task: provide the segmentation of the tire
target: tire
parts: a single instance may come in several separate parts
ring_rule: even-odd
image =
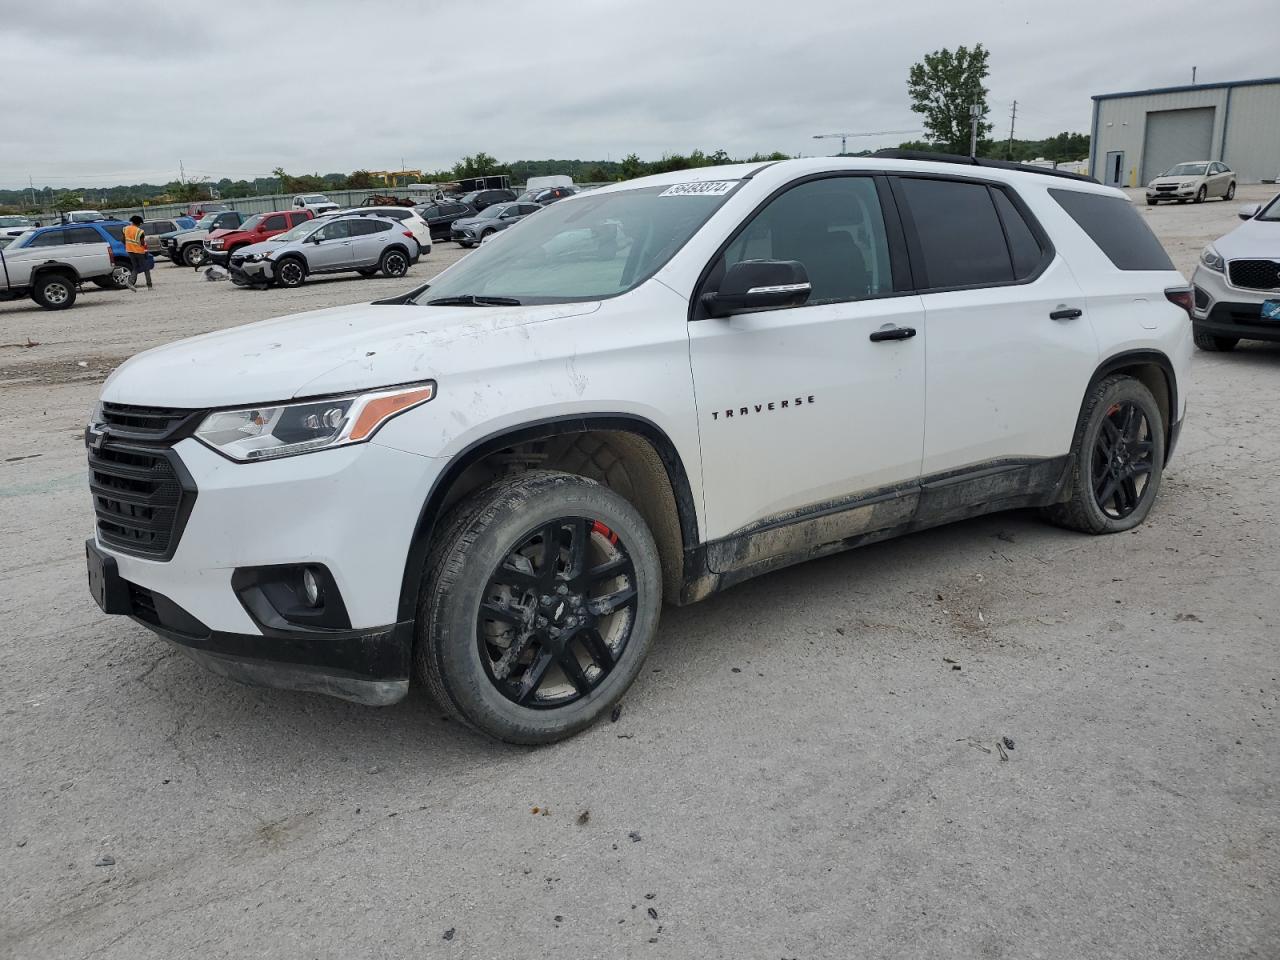
[[[128,280],[132,273],[130,262],[118,260],[114,262],[112,271],[109,278],[110,288],[115,289],[125,289],[128,285]]]
[[[493,229],[488,229],[481,232],[479,239],[481,243],[486,239],[495,234],[497,231]]]
[[[1203,184],[1198,190],[1193,201],[1198,204],[1199,204],[1204,202],[1207,196],[1207,187]]]
[[[1092,534],[1110,534],[1132,529],[1144,521],[1159,490],[1165,454],[1165,426],[1157,402],[1145,385],[1131,377],[1119,375],[1103,379],[1089,390],[1073,441],[1073,462],[1069,500],[1043,509],[1042,516],[1056,525]]]
[[[279,261],[275,266],[274,274],[276,283],[282,287],[289,288],[297,288],[305,282],[307,274],[306,268],[302,261],[296,257],[290,256]]]
[[[383,275],[389,278],[399,278],[404,276],[409,268],[409,256],[400,249],[391,249],[384,252],[379,262],[379,269]]]
[[[1209,352],[1230,351],[1238,344],[1240,338],[1218,336],[1193,326],[1193,341],[1198,348]]]
[[[182,248],[180,254],[180,260],[182,264],[192,268],[198,268],[206,262],[206,255],[202,244],[198,243],[190,243]]]
[[[53,310],[60,310],[69,308],[75,303],[77,295],[77,284],[73,278],[64,273],[48,272],[38,278],[32,290],[31,297],[42,308]]]
[[[370,278],[374,276],[378,273],[378,268],[360,268],[357,272],[362,278]]]
[[[459,246],[469,249],[475,245],[468,241],[463,241],[459,240],[458,242]]]
[[[1233,200],[1236,192],[1236,184],[1233,180],[1229,185],[1227,192],[1224,195],[1224,200],[1229,201]]]
[[[586,728],[620,699],[640,670],[656,630],[662,598],[662,574],[654,537],[634,506],[614,491],[583,477],[551,471],[531,471],[498,479],[461,502],[444,522],[427,561],[417,614],[415,672],[449,714],[496,739],[519,744],[545,744],[566,738]],[[553,533],[558,542],[557,559],[546,567],[543,546]],[[596,579],[564,577],[575,569],[597,570]],[[554,629],[571,638],[564,648]],[[510,660],[513,644],[521,644],[518,656]],[[578,542],[585,552],[574,559]],[[501,615],[485,618],[484,609]],[[614,606],[601,609],[606,597]]]

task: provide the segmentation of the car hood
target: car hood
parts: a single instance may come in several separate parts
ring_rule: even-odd
[[[270,240],[264,240],[241,247],[236,252],[237,256],[259,253],[273,253],[281,251],[292,245],[284,242],[273,242]]]
[[[1264,221],[1255,219],[1244,222],[1233,231],[1214,241],[1214,246],[1225,259],[1280,259],[1280,221]]]
[[[162,239],[172,239],[180,242],[193,239],[202,239],[206,238],[212,234],[201,229],[188,229],[162,235]]]
[[[235,234],[244,233],[240,228],[221,228],[208,233],[206,238],[211,239],[224,238]]]
[[[454,221],[454,225],[462,227],[494,222],[496,218],[488,217],[478,216],[464,218]]]
[[[1149,186],[1168,185],[1175,185],[1189,181],[1197,181],[1205,179],[1205,175],[1171,176],[1158,177],[1150,182]]]
[[[105,383],[101,399],[115,403],[189,408],[223,407],[362,390],[441,377],[449,373],[451,353],[465,343],[473,353],[527,325],[592,313],[601,306],[595,301],[513,307],[438,307],[367,303],[287,316],[202,335],[140,353],[118,368]]]

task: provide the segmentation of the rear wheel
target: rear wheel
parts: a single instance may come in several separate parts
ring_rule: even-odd
[[[297,258],[291,257],[281,261],[276,265],[275,274],[277,282],[283,287],[294,288],[301,286],[306,278],[306,271],[304,265]]]
[[[1218,336],[1198,328],[1193,327],[1193,339],[1196,346],[1200,349],[1211,352],[1232,350],[1239,343],[1239,338]]]
[[[1236,184],[1233,180],[1229,185],[1228,189],[1224,196],[1225,201],[1230,201],[1234,198],[1236,190]]]
[[[188,267],[197,268],[203,265],[206,261],[206,256],[202,243],[191,243],[182,248],[180,256],[181,261]]]
[[[392,249],[384,252],[379,263],[379,268],[383,275],[390,278],[398,278],[404,276],[407,272],[409,264],[407,255],[402,250]]]
[[[438,702],[455,716],[497,739],[526,744],[551,743],[584,729],[617,702],[636,677],[657,628],[663,577],[653,536],[635,508],[615,492],[586,478],[552,471],[532,471],[495,481],[460,504],[445,523],[427,564],[417,619],[416,668]]]
[[[1092,387],[1076,430],[1070,500],[1044,509],[1045,517],[1058,525],[1093,534],[1114,533],[1134,528],[1147,517],[1159,488],[1165,454],[1165,427],[1157,402],[1145,385],[1131,377],[1121,375],[1104,379]]]
[[[40,306],[46,309],[55,310],[67,309],[75,303],[77,291],[75,279],[61,273],[47,273],[38,278],[32,290],[31,297]]]
[[[112,287],[116,289],[123,289],[127,287],[129,280],[132,275],[132,269],[131,264],[127,261],[121,261],[117,260],[114,264],[110,276],[110,282]]]

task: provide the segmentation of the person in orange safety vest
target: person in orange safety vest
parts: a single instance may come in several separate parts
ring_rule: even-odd
[[[147,252],[145,234],[142,228],[143,220],[141,216],[135,215],[130,218],[130,225],[125,227],[123,233],[125,245],[131,264],[131,274],[127,282],[130,289],[136,291],[136,282],[139,273],[144,273],[148,290],[153,289],[153,285]]]

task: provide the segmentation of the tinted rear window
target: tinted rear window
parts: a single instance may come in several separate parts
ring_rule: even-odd
[[[908,204],[923,258],[928,288],[950,288],[1013,282],[1014,278],[1009,249],[989,191],[985,185],[958,181],[903,178],[900,183]]]
[[[1088,235],[1119,270],[1138,270],[1169,271],[1174,269],[1173,264],[1158,240],[1130,202],[1122,198],[1070,190],[1050,189],[1049,193]]]
[[[1043,257],[1043,250],[1035,235],[1023,216],[1003,190],[993,187],[992,194],[1007,236],[1016,278],[1022,280],[1035,273]]]

